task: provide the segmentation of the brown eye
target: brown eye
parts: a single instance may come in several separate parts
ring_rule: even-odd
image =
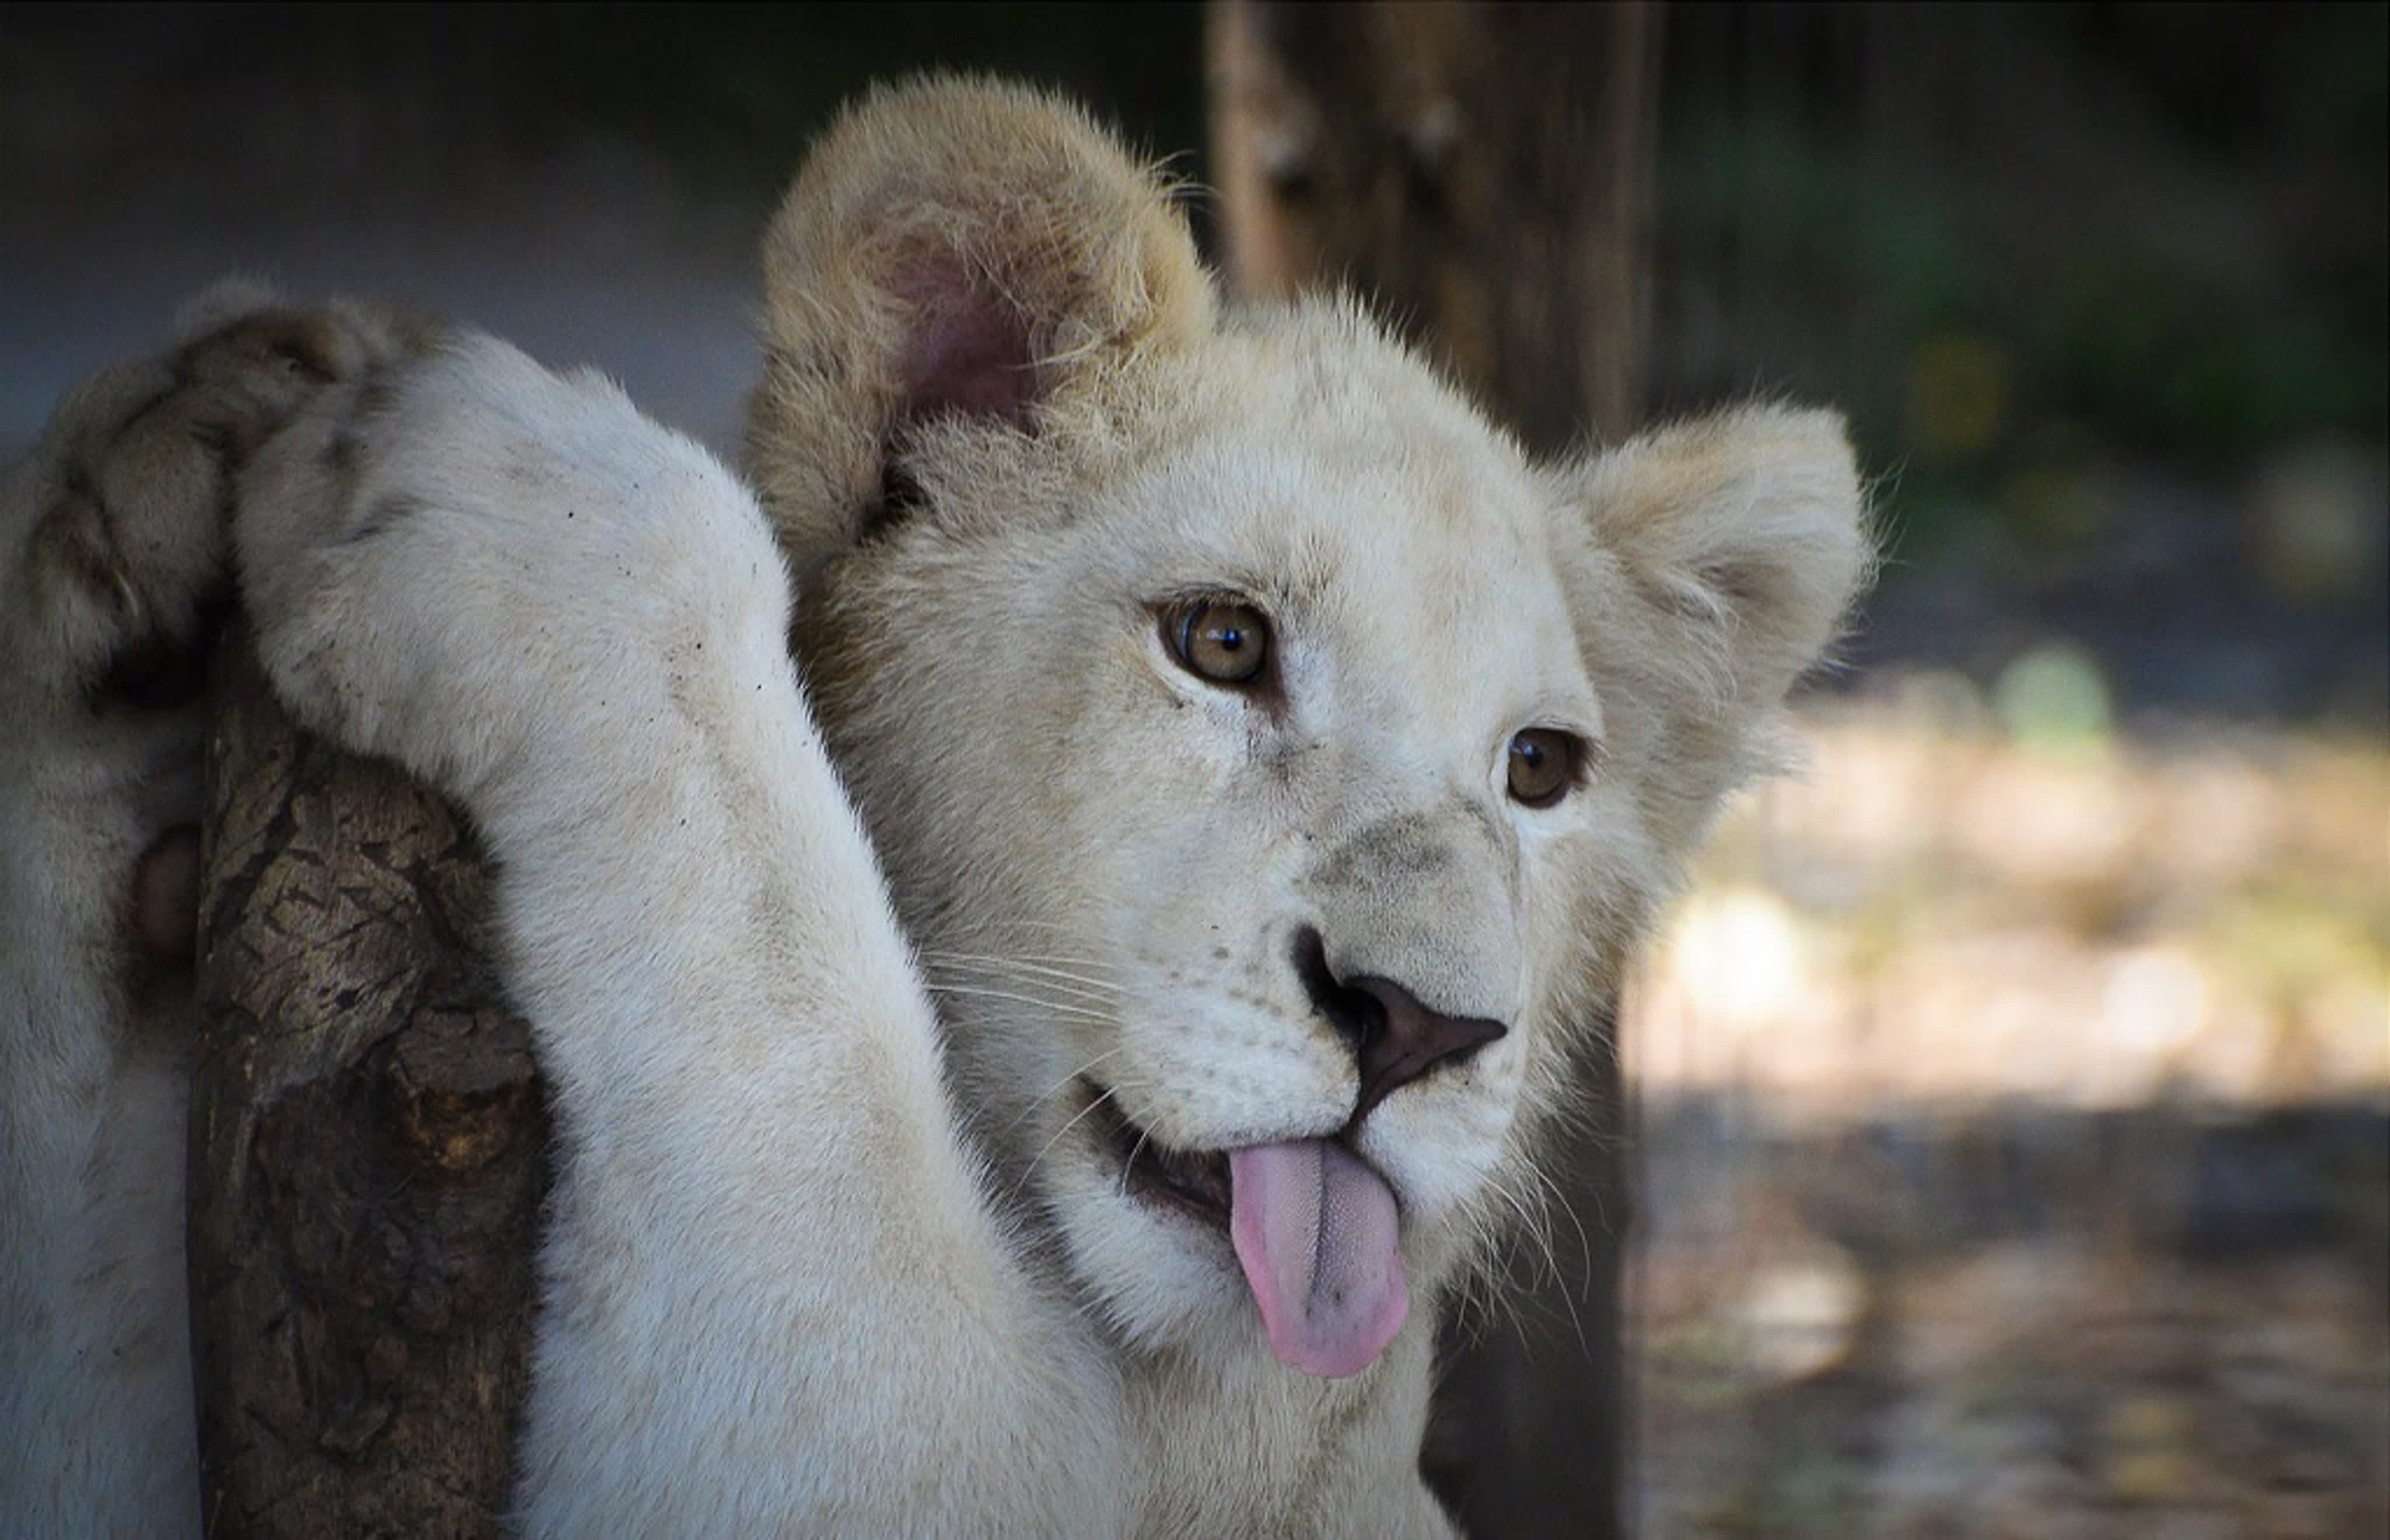
[[[1267,619],[1255,608],[1231,598],[1196,601],[1166,612],[1163,622],[1165,637],[1178,661],[1199,677],[1226,686],[1250,685],[1261,677],[1268,661],[1270,633]]]
[[[1508,788],[1510,796],[1522,804],[1538,808],[1549,806],[1560,801],[1576,780],[1583,750],[1577,738],[1557,729],[1535,728],[1522,731],[1511,739],[1509,751]]]

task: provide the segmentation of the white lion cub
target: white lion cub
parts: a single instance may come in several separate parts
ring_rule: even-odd
[[[1163,189],[1078,113],[1018,89],[941,82],[877,94],[827,135],[767,239],[768,349],[750,419],[748,485],[591,375],[552,375],[501,342],[234,295],[195,316],[173,352],[78,391],[7,482],[0,526],[0,1533],[165,1534],[198,1530],[180,1221],[196,713],[187,668],[211,597],[238,592],[276,687],[316,731],[407,765],[468,809],[497,858],[507,982],[533,1028],[560,1124],[518,1514],[537,1534],[1437,1534],[1449,1526],[1416,1474],[1437,1306],[1528,1186],[1568,1055],[1724,794],[1758,764],[1768,718],[1828,639],[1868,560],[1851,455],[1831,415],[1755,408],[1540,467],[1348,304],[1224,311]]]

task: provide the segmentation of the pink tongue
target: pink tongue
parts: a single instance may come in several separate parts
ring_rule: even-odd
[[[1305,1140],[1230,1150],[1233,1244],[1259,1308],[1271,1350],[1287,1366],[1318,1377],[1352,1376],[1368,1366],[1397,1332],[1408,1310],[1407,1282],[1397,1247],[1397,1213],[1393,1193],[1380,1177],[1342,1145],[1323,1140]]]

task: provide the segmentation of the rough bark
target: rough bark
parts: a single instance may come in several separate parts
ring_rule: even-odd
[[[525,1025],[506,1010],[481,956],[487,876],[471,835],[439,800],[388,764],[352,758],[298,730],[278,708],[242,638],[224,647],[212,682],[199,966],[199,1024],[191,1141],[189,1250],[205,1521],[211,1535],[495,1535],[508,1503],[516,1414],[526,1380],[537,1213],[545,1187],[547,1121]]]
[[[1655,5],[1310,6],[1214,0],[1209,36],[1214,179],[1220,192],[1223,256],[1232,287],[1247,297],[1280,297],[1324,283],[1343,283],[1366,295],[1446,364],[1461,385],[1495,406],[1538,453],[1559,453],[1593,430],[1611,437],[1638,426],[1646,313],[1643,286],[1660,10]]]
[[[1636,427],[1644,374],[1644,284],[1660,15],[1657,6],[1300,6],[1214,0],[1209,38],[1214,179],[1221,193],[1222,251],[1232,286],[1245,297],[1281,297],[1317,284],[1345,284],[1396,320],[1539,454],[1553,455]],[[1628,1191],[1622,1169],[1627,1133],[1613,1010],[1587,1032],[1586,1070],[1595,1129],[1571,1138],[1556,1167],[1567,1213],[1550,1216],[1559,1277],[1516,1293],[1491,1321],[1457,1322],[1425,1466],[1468,1530],[1480,1536],[1615,1534],[1621,1526],[1627,1430],[1619,1285]]]

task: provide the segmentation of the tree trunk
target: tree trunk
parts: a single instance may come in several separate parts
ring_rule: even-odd
[[[472,837],[441,802],[391,765],[351,758],[297,730],[277,706],[243,635],[225,645],[212,683],[199,980],[199,1020],[191,1134],[189,1253],[205,1529],[211,1535],[496,1535],[509,1498],[515,1418],[526,1381],[538,1211],[546,1185],[546,1117],[525,1025],[505,1009],[480,956],[487,879]]]
[[[1247,298],[1282,297],[1317,284],[1348,284],[1397,321],[1540,455],[1561,455],[1591,435],[1614,440],[1636,425],[1642,387],[1645,263],[1660,23],[1658,6],[1301,6],[1214,0],[1209,38],[1214,179],[1221,192],[1222,248],[1232,288]],[[1618,1534],[1622,1524],[1627,1430],[1620,1273],[1629,1192],[1622,1172],[1627,1118],[1611,1009],[1590,1026],[1585,1069],[1599,1131],[1572,1136],[1556,1167],[1567,1213],[1550,1216],[1557,1276],[1503,1303],[1494,1320],[1456,1322],[1424,1466],[1465,1527],[1479,1536]]]
[[[1493,405],[1538,454],[1559,454],[1590,430],[1615,437],[1638,425],[1645,326],[1643,280],[1660,13],[1656,5],[1307,6],[1214,0],[1210,34],[1214,177],[1221,192],[1223,251],[1231,286],[1244,297],[1283,297],[1325,283],[1354,287],[1443,361],[1466,390]]]

